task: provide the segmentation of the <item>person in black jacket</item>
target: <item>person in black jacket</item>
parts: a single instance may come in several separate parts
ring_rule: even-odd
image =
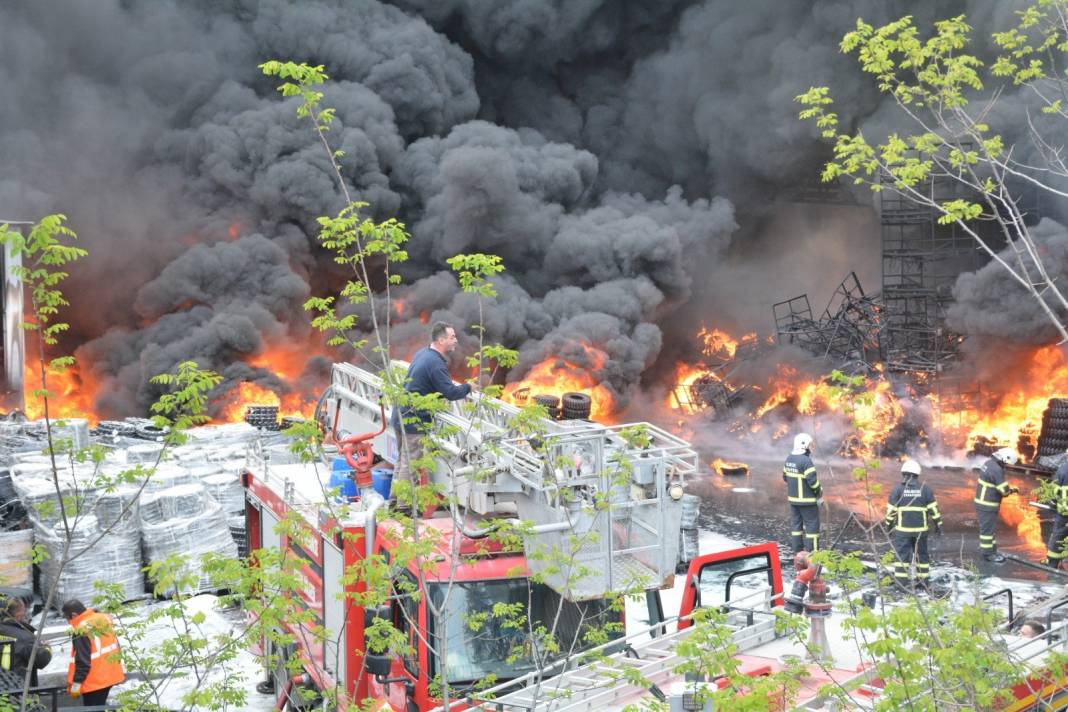
[[[1053,568],[1061,568],[1064,564],[1064,560],[1068,555],[1068,546],[1065,541],[1068,537],[1068,459],[1057,468],[1053,478],[1053,485],[1055,489],[1054,500],[1050,503],[1055,511],[1053,523],[1053,530],[1047,548],[1046,560],[1042,562]]]
[[[1008,448],[1002,448],[993,453],[993,456],[982,465],[978,473],[974,501],[979,527],[979,539],[980,551],[985,560],[1000,563],[1006,558],[997,552],[996,529],[1001,501],[1004,497],[1020,492],[1017,488],[1012,487],[1006,482],[1003,464],[1015,465],[1018,459],[1016,452]]]
[[[922,470],[918,462],[910,459],[903,463],[901,469],[902,479],[889,496],[884,523],[894,531],[893,543],[897,557],[894,573],[896,582],[907,588],[910,582],[910,568],[915,559],[917,584],[918,588],[926,588],[930,573],[930,561],[928,549],[928,533],[932,525],[937,532],[941,532],[941,515],[932,490],[929,485],[916,481]]]
[[[792,529],[791,534],[794,554],[804,550],[814,552],[818,550],[820,531],[819,506],[822,502],[823,493],[810,452],[813,440],[811,436],[805,433],[800,433],[795,437],[793,450],[784,463],[783,478],[787,485],[787,498],[791,509]]]
[[[20,597],[6,598],[0,611],[0,635],[13,639],[11,658],[11,670],[20,676],[24,676],[30,664],[30,658],[33,657],[33,666],[30,673],[30,685],[35,688],[38,683],[37,671],[47,666],[51,660],[51,650],[47,645],[41,644],[33,655],[36,636],[36,629],[26,621],[26,605]]]
[[[444,322],[436,322],[431,329],[431,344],[417,352],[411,362],[407,374],[405,388],[407,392],[425,395],[436,393],[451,401],[459,400],[471,393],[471,384],[455,384],[448,371],[447,358],[455,349],[458,343],[454,327]],[[393,475],[394,481],[410,481],[412,477],[410,462],[419,459],[423,453],[423,438],[431,426],[432,413],[407,406],[393,409],[390,422],[396,434],[399,451]]]

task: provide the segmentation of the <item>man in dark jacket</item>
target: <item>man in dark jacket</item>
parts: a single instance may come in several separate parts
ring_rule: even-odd
[[[795,437],[793,450],[784,463],[783,478],[787,485],[787,498],[791,508],[792,528],[791,534],[794,554],[804,549],[813,553],[818,550],[820,525],[819,506],[822,502],[823,491],[810,456],[810,450],[813,440],[811,436],[805,433],[800,433]]]
[[[30,674],[30,687],[36,687],[38,683],[37,671],[47,666],[51,660],[51,650],[47,645],[41,644],[34,655],[34,646],[36,639],[36,629],[26,621],[27,614],[25,602],[20,597],[12,597],[5,600],[0,615],[0,636],[13,639],[10,660],[10,669],[20,677],[24,677],[32,656],[33,664]]]
[[[1057,468],[1052,483],[1055,489],[1054,498],[1050,504],[1055,510],[1052,533],[1048,544],[1045,564],[1054,568],[1061,568],[1068,553],[1066,541],[1068,537],[1068,459]]]
[[[894,489],[888,499],[887,511],[884,523],[894,530],[893,542],[897,558],[895,565],[895,581],[907,588],[910,581],[910,567],[915,558],[917,587],[926,588],[930,573],[930,561],[928,549],[928,533],[932,524],[937,532],[941,532],[941,515],[931,488],[927,484],[916,481],[922,469],[916,460],[906,460],[901,467],[902,481]]]
[[[978,471],[974,501],[979,527],[979,539],[980,551],[985,560],[1000,563],[1006,558],[998,552],[995,533],[1001,501],[1004,497],[1018,493],[1018,489],[1009,486],[1005,478],[1003,464],[1015,465],[1017,461],[1016,452],[1008,448],[1002,448],[995,452],[991,458],[984,463]]]
[[[457,384],[453,382],[447,367],[447,358],[457,347],[457,338],[453,326],[444,322],[436,322],[431,329],[431,344],[417,352],[411,362],[407,374],[405,388],[407,392],[425,395],[436,393],[451,401],[460,400],[471,392],[471,384]],[[432,425],[432,413],[407,406],[393,409],[391,423],[396,434],[399,452],[393,475],[395,481],[411,481],[412,476],[410,463],[423,456],[423,439]]]

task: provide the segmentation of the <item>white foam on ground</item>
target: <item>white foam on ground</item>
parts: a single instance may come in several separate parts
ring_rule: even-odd
[[[224,680],[244,690],[246,695],[245,704],[224,707],[225,712],[265,712],[274,708],[274,696],[257,693],[254,686],[265,678],[261,660],[248,651],[248,643],[241,640],[238,644],[239,652],[235,658],[203,674],[202,684],[218,683]],[[235,609],[219,610],[217,596],[203,594],[187,599],[185,607],[187,616],[204,613],[204,621],[196,627],[196,635],[213,641],[240,636],[245,628],[244,613]],[[53,611],[45,621],[45,637],[52,639],[52,661],[39,675],[41,685],[65,685],[70,658],[70,641],[66,634],[68,627]],[[156,688],[156,702],[163,705],[179,707],[181,698],[199,685],[191,667],[180,671],[185,676],[151,681]],[[167,618],[156,622],[136,645],[140,650],[155,650],[179,634],[183,622]],[[110,700],[115,701],[118,692],[136,687],[144,681],[129,679],[124,684],[113,688]],[[149,610],[172,604],[165,601],[151,601],[144,604],[135,620],[147,614]],[[133,644],[121,634],[122,625],[120,621],[120,646],[129,651]],[[211,642],[207,650],[218,649],[217,643]],[[127,669],[128,676],[135,671]]]

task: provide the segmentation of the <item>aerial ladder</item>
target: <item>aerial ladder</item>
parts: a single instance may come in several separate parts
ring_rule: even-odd
[[[505,516],[525,522],[524,549],[532,572],[546,576],[546,583],[570,600],[587,600],[641,588],[652,591],[669,584],[677,565],[683,485],[697,470],[697,452],[685,441],[651,424],[605,425],[584,421],[541,420],[539,435],[519,438],[508,426],[520,409],[499,399],[473,393],[436,416],[435,432],[446,455],[429,474],[431,482],[442,487],[451,500],[461,504],[472,528]],[[390,415],[381,406],[384,396],[381,377],[350,363],[334,364],[330,386],[320,401],[319,417],[341,440],[356,433],[373,433],[374,450],[386,461],[396,463],[401,445],[394,430],[382,421]],[[540,553],[568,550],[569,564],[561,567]]]

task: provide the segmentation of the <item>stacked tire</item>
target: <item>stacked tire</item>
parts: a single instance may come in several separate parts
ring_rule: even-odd
[[[1043,414],[1042,425],[1037,445],[1037,456],[1042,457],[1063,454],[1068,447],[1068,398],[1055,398],[1049,400],[1048,405]]]
[[[563,394],[561,398],[562,410],[561,419],[566,420],[588,420],[590,416],[592,407],[592,400],[590,396],[584,393],[578,392],[569,392]]]
[[[548,394],[540,394],[533,396],[533,401],[537,404],[542,406],[547,412],[549,418],[558,420],[561,414],[560,407],[560,400],[557,396]]]

